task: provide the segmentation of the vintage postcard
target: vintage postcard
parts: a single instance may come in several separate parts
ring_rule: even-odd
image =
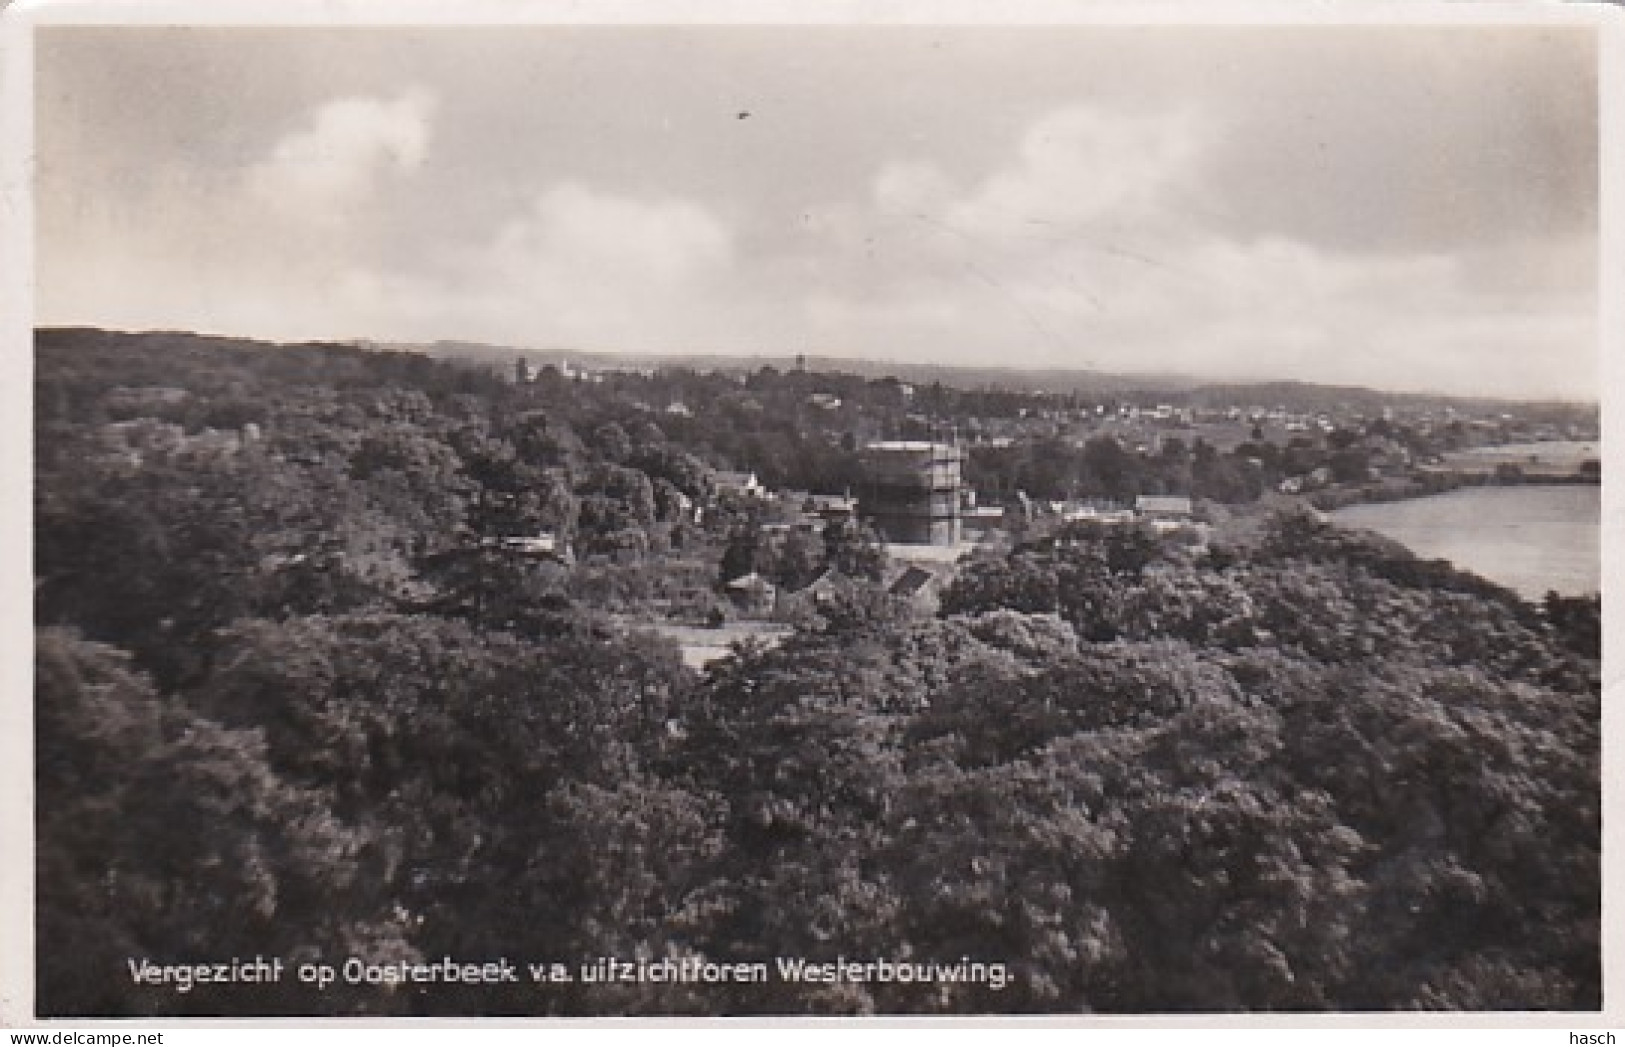
[[[6,12],[7,239],[16,290],[7,361],[15,516],[7,830],[8,1020],[747,1018],[1272,1016],[1454,1014],[1596,1028],[1623,1006],[1605,982],[1604,699],[1608,437],[1621,324],[1617,186],[1618,20],[1606,6],[1458,4],[1300,10],[1235,6],[646,4],[327,7],[139,3],[21,4]]]

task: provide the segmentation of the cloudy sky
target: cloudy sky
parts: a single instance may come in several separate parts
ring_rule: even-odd
[[[1596,397],[1597,107],[1595,34],[1586,28],[855,27],[556,27],[412,30],[47,28],[37,33],[37,317],[40,324],[189,329],[271,338],[467,339],[535,347],[830,355],[1320,381],[1517,396]]]

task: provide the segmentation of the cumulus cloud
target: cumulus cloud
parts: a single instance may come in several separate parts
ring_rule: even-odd
[[[601,192],[572,182],[550,188],[538,197],[529,211],[499,229],[490,251],[496,270],[508,279],[540,285],[564,283],[620,284],[634,290],[675,286],[728,259],[731,238],[718,219],[694,203],[676,199],[643,200]]]
[[[245,184],[256,201],[281,209],[322,215],[363,198],[381,176],[411,172],[423,165],[429,150],[434,96],[421,89],[409,89],[392,98],[350,97],[334,100],[320,107],[298,128],[277,141],[267,156],[248,170]]]
[[[1583,250],[1522,251],[1515,259],[1493,246],[1429,244],[1372,253],[1364,243],[1334,244],[1320,236],[1241,232],[1223,215],[1212,215],[1202,179],[1212,156],[1228,148],[1222,122],[1189,106],[1158,112],[1100,112],[1078,106],[1043,115],[1025,130],[1008,161],[976,181],[956,186],[940,168],[908,158],[882,165],[870,186],[872,213],[840,222],[848,243],[866,245],[854,264],[872,278],[861,286],[825,287],[808,298],[804,315],[822,339],[846,338],[854,349],[922,357],[943,346],[1032,364],[1382,383],[1393,376],[1442,389],[1473,380],[1486,390],[1511,395],[1590,388],[1595,374],[1584,366],[1554,369],[1553,360],[1580,361],[1595,335],[1590,288],[1596,272]]]
[[[719,218],[692,202],[674,198],[647,199],[612,193],[577,183],[565,183],[545,189],[525,212],[503,224],[486,245],[465,259],[466,271],[460,281],[486,303],[481,327],[496,326],[528,337],[577,340],[603,346],[624,342],[649,348],[693,332],[694,313],[716,305],[711,281],[726,270],[732,258],[732,234]]]
[[[1076,107],[1046,115],[1029,128],[1021,141],[1018,162],[990,178],[950,212],[957,224],[995,232],[1011,228],[1014,222],[1072,224],[1109,219],[1117,221],[1150,217],[1188,173],[1192,162],[1202,151],[1211,132],[1190,108],[1149,114],[1111,113],[1088,107]]]
[[[336,285],[349,313],[380,329],[395,325],[439,336],[602,348],[814,351],[918,359],[997,359],[1018,365],[1173,371],[1216,377],[1280,377],[1382,384],[1385,375],[1404,375],[1409,385],[1460,386],[1466,365],[1483,391],[1514,395],[1588,388],[1593,375],[1551,368],[1554,350],[1572,357],[1591,332],[1583,253],[1554,252],[1570,268],[1534,283],[1509,258],[1443,250],[1373,253],[1282,235],[1243,236],[1193,210],[1205,157],[1216,147],[1222,126],[1199,119],[1196,108],[1109,114],[1075,106],[1041,115],[1018,133],[1004,163],[959,182],[930,160],[897,156],[876,164],[866,195],[802,214],[793,237],[747,246],[735,224],[692,198],[627,193],[572,180],[550,185],[464,250],[449,253],[437,275],[380,272],[354,276]]]
[[[1193,106],[1154,112],[1112,112],[1088,106],[1073,106],[1043,115],[1022,132],[1012,158],[972,185],[956,186],[944,171],[927,162],[911,159],[889,161],[876,174],[870,192],[878,219],[913,219],[976,247],[986,257],[1052,253],[1056,244],[1083,240],[1132,226],[1141,241],[1159,232],[1172,216],[1167,208],[1188,194],[1195,162],[1208,146],[1214,131]]]
[[[92,279],[56,279],[41,296],[42,313],[67,310],[59,301],[95,300],[99,323],[131,327],[190,327],[284,338],[327,337],[367,333],[346,310],[345,285],[372,264],[392,220],[388,183],[419,170],[429,161],[435,97],[424,89],[409,88],[385,95],[337,97],[302,113],[283,133],[270,138],[248,167],[210,171],[188,166],[189,156],[165,157],[160,176],[143,182],[145,193],[120,199],[89,220],[74,218],[73,234],[47,236],[41,264],[60,272],[97,275]]]
[[[522,209],[460,246],[446,245],[427,266],[357,265],[330,284],[333,310],[358,328],[389,339],[458,338],[514,344],[657,350],[686,342],[701,347],[714,335],[730,289],[740,286],[730,275],[734,259],[734,233],[718,216],[690,201],[673,197],[640,197],[574,182],[561,182],[536,193]]]
[[[1597,291],[1594,46],[1513,32],[1487,53],[1479,36],[1391,33],[1078,35],[1051,45],[1025,33],[997,39],[981,31],[950,40],[934,32],[905,77],[893,36],[871,52],[763,38],[759,51],[732,43],[703,72],[606,37],[557,45],[594,63],[538,63],[531,45],[516,48],[501,76],[423,64],[400,79],[393,48],[372,77],[333,77],[319,104],[295,110],[261,86],[282,67],[257,54],[262,78],[211,86],[237,102],[184,107],[171,81],[155,125],[126,120],[125,83],[86,65],[105,97],[98,123],[69,108],[47,127],[97,131],[43,150],[40,310],[47,321],[210,328],[271,337],[457,338],[603,349],[808,352],[916,360],[1297,378],[1522,394],[1594,393]],[[86,105],[79,80],[41,95],[47,105]],[[752,117],[716,100],[750,88]],[[615,61],[648,72],[649,82],[604,73]],[[866,100],[900,82],[909,85],[879,109]],[[257,113],[223,135],[221,112]]]

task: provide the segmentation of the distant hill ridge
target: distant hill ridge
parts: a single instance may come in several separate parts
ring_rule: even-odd
[[[1392,391],[1291,380],[1218,382],[1172,373],[1115,373],[1081,369],[966,366],[823,356],[726,355],[711,353],[618,353],[510,346],[454,340],[420,343],[353,340],[318,340],[301,344],[347,345],[372,351],[418,353],[450,361],[461,361],[506,371],[521,357],[533,366],[572,364],[601,369],[655,368],[688,369],[700,372],[749,373],[768,367],[787,372],[802,366],[809,372],[854,375],[869,379],[892,378],[924,387],[936,382],[963,390],[989,389],[1058,395],[1082,394],[1103,397],[1161,397],[1174,406],[1223,407],[1234,405],[1281,406],[1294,411],[1322,411],[1339,405],[1379,411],[1383,405],[1428,404],[1457,407],[1526,404],[1597,408],[1596,401],[1515,400],[1408,391]],[[87,327],[37,328],[40,337],[59,337],[75,333],[147,338],[194,339],[201,343],[272,346],[279,343],[246,338],[179,331],[121,332]]]
[[[520,356],[535,367],[568,362],[594,368],[676,368],[746,374],[768,366],[784,372],[803,366],[807,371],[849,374],[872,379],[890,377],[921,386],[936,382],[962,389],[994,389],[1064,395],[1079,393],[1103,396],[1164,396],[1179,406],[1279,405],[1298,410],[1317,410],[1335,405],[1434,404],[1458,406],[1531,403],[1556,404],[1570,401],[1520,400],[1410,391],[1387,391],[1358,386],[1332,385],[1292,379],[1220,382],[1172,372],[1120,373],[1086,369],[967,366],[814,355],[794,356],[756,355],[738,356],[709,353],[622,353],[517,347],[457,341],[428,343],[380,343],[377,348],[425,352],[438,357],[469,359],[507,366]]]

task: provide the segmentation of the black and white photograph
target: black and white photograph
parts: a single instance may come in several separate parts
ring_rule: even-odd
[[[1603,971],[1604,28],[1582,5],[1449,5],[1456,17],[1274,19],[1037,17],[933,19],[898,6],[742,22],[738,8],[585,20],[533,4],[512,20],[243,22],[77,15],[53,21],[48,3],[29,27],[27,415],[31,625],[27,796],[6,838],[27,841],[28,1019],[803,1018],[1537,1013],[1594,1021],[1606,1010]]]

